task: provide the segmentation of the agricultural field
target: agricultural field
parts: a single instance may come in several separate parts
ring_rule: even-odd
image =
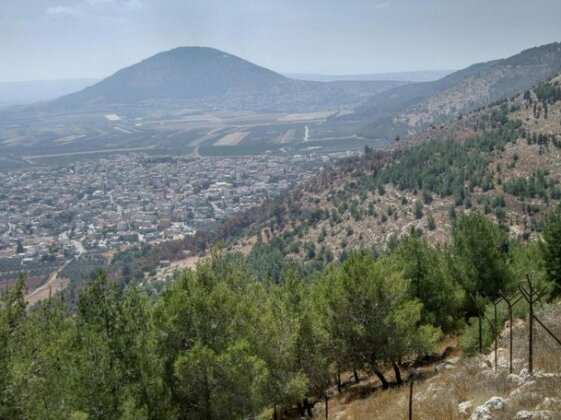
[[[43,114],[39,117],[32,109],[28,113],[0,114],[0,170],[22,166],[66,163],[79,160],[100,158],[115,154],[142,152],[157,155],[205,155],[220,156],[288,152],[298,153],[297,147],[308,141],[326,142],[324,146],[330,148],[332,144],[340,143],[350,136],[355,127],[349,125],[347,130],[334,131],[322,129],[334,111],[303,113],[262,113],[243,111],[210,111],[178,108],[164,111],[147,108],[134,109],[114,107],[110,109],[92,109],[87,111]]]
[[[92,255],[79,258],[71,262],[60,272],[59,277],[74,280],[89,278],[93,272],[107,265],[107,259],[101,256],[90,256]]]
[[[33,261],[25,261],[20,257],[16,257],[12,258],[0,258],[0,290],[10,286],[17,279],[18,273],[24,273],[28,276],[28,281],[27,285],[29,289],[36,288],[45,282],[50,274],[57,268],[59,262],[53,261],[43,261],[39,260]]]
[[[278,134],[280,135],[276,138],[275,142],[279,144],[285,144],[289,143],[295,138],[296,130],[297,129],[290,129],[284,133]]]
[[[223,137],[213,145],[217,146],[235,146],[237,145],[245,139],[250,133],[246,131],[242,131],[240,132],[236,132],[228,134]]]
[[[8,281],[14,279],[17,275],[18,271],[20,271],[22,266],[21,262],[23,258],[18,257],[14,258],[0,258],[0,282],[4,281]]]

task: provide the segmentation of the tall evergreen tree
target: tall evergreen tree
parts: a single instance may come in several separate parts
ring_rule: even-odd
[[[544,256],[545,266],[547,277],[550,281],[554,282],[561,287],[561,205],[549,213],[546,218],[543,234],[543,241],[541,244],[542,251]]]

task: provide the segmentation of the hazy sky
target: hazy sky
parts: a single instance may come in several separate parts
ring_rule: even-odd
[[[181,46],[200,45],[221,49],[280,72],[342,74],[375,73],[379,72],[461,68],[473,63],[511,55],[525,48],[561,40],[561,0],[0,0],[0,81],[104,77],[119,69],[161,51]]]

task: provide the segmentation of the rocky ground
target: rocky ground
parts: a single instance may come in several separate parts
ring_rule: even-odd
[[[561,419],[561,346],[556,342],[538,325],[534,324],[534,370],[531,375],[528,369],[528,324],[522,320],[516,320],[513,324],[513,373],[509,373],[509,330],[507,322],[498,342],[497,362],[495,366],[494,346],[484,354],[468,357],[454,351],[444,360],[419,369],[415,374],[423,378],[414,383],[413,413],[415,419],[440,420],[544,419],[552,420]],[[334,387],[329,403],[329,419],[351,420],[372,419],[408,419],[408,385],[384,391],[378,389],[379,384],[374,377],[365,378],[358,384],[348,385],[340,394]],[[557,336],[561,337],[561,305],[557,304],[540,309],[538,316]],[[325,418],[325,404],[319,401],[314,408],[316,418]]]

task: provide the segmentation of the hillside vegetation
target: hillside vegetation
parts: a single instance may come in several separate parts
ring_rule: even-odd
[[[415,419],[439,420],[484,419],[522,420],[527,419],[561,419],[561,379],[559,357],[561,347],[539,326],[534,326],[534,374],[530,375],[528,369],[528,322],[516,318],[513,329],[513,373],[509,375],[509,333],[508,320],[500,334],[498,353],[498,367],[494,367],[494,352],[461,358],[453,353],[444,360],[417,370],[417,380],[414,385],[413,414]],[[360,384],[350,383],[341,393],[334,391],[334,397],[328,404],[329,417],[343,420],[358,419],[408,419],[409,387],[401,387],[384,392],[368,393],[368,379],[364,379]],[[541,307],[538,315],[557,336],[561,336],[561,309],[558,303]],[[325,409],[323,404],[317,407],[316,418],[324,418]]]
[[[350,371],[357,382],[365,372],[377,376],[380,389],[403,383],[407,366],[416,366],[432,350],[443,333],[466,332],[462,343],[467,352],[475,345],[472,331],[474,308],[467,294],[477,294],[483,304],[501,291],[514,291],[525,272],[533,272],[537,283],[550,291],[561,284],[560,267],[561,207],[549,216],[542,244],[510,241],[502,228],[476,213],[459,218],[454,224],[453,241],[449,247],[433,247],[414,234],[406,238],[393,250],[377,257],[367,250],[351,253],[343,262],[330,264],[308,279],[298,264],[284,266],[276,283],[256,260],[238,255],[221,256],[217,251],[194,270],[184,271],[153,302],[133,284],[125,287],[111,281],[101,271],[81,292],[73,315],[63,296],[50,298],[32,312],[26,310],[23,277],[13,289],[3,293],[0,308],[0,418],[20,419],[37,418],[113,419],[148,418],[209,419],[263,417],[284,416],[311,415],[315,400],[331,395],[327,391],[332,385],[343,387],[341,375]],[[389,368],[393,373],[391,380],[385,372]]]
[[[454,220],[462,213],[477,210],[504,227],[511,236],[526,240],[539,234],[543,226],[543,215],[561,199],[561,101],[559,97],[561,76],[486,109],[479,110],[455,121],[397,142],[387,151],[366,150],[364,156],[347,160],[328,170],[264,212],[252,228],[252,232],[259,232],[269,247],[277,247],[284,256],[301,261],[320,259],[326,261],[345,255],[350,249],[367,246],[380,250],[397,242],[400,237],[413,231],[420,232],[432,243],[442,243],[449,237]]]

